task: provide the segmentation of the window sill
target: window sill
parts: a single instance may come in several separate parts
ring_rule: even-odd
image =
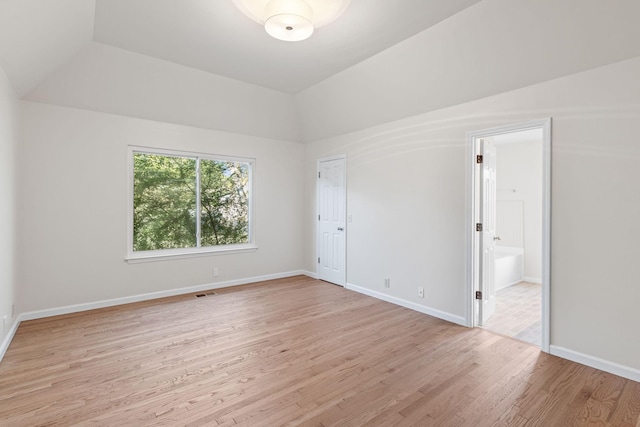
[[[254,252],[258,250],[258,247],[254,245],[242,245],[242,246],[219,248],[203,248],[173,251],[169,250],[161,251],[150,251],[139,253],[133,253],[128,255],[125,259],[126,262],[130,264],[161,261],[182,259],[216,255],[228,255],[233,254]]]

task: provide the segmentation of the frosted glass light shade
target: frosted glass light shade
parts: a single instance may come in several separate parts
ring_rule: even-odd
[[[311,36],[314,30],[313,19],[313,11],[309,5],[303,0],[271,0],[267,5],[265,9],[265,29],[269,35],[277,39],[288,41],[301,41]]]
[[[314,30],[332,22],[344,12],[351,0],[232,0],[235,6],[243,13],[256,22],[264,26],[267,33],[278,39],[290,41],[298,41],[303,40],[312,35]]]

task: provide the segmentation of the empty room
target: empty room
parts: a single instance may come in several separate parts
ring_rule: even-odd
[[[0,426],[585,426],[640,427],[640,335],[638,331],[640,232],[640,136],[640,1],[626,0],[0,0]]]

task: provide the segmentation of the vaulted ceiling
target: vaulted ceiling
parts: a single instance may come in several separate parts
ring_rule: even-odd
[[[268,36],[260,26],[239,12],[230,0],[0,0],[0,64],[21,96],[26,95],[48,75],[67,61],[92,41],[110,45],[142,54],[287,93],[297,93],[388,48],[438,23],[481,0],[352,0],[346,12],[336,21],[318,29],[310,39],[295,43],[278,41]]]
[[[22,100],[283,140],[307,142],[344,134],[547,81],[640,56],[639,0],[558,0],[353,0],[339,19],[319,29],[306,41],[291,43],[270,38],[261,26],[236,9],[232,0],[0,0],[0,64]]]

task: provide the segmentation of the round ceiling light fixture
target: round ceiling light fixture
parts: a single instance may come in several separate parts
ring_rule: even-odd
[[[351,0],[232,0],[237,8],[253,20],[264,26],[267,33],[277,39],[287,41],[298,41],[305,40],[313,34],[314,30],[335,20],[342,14]]]

